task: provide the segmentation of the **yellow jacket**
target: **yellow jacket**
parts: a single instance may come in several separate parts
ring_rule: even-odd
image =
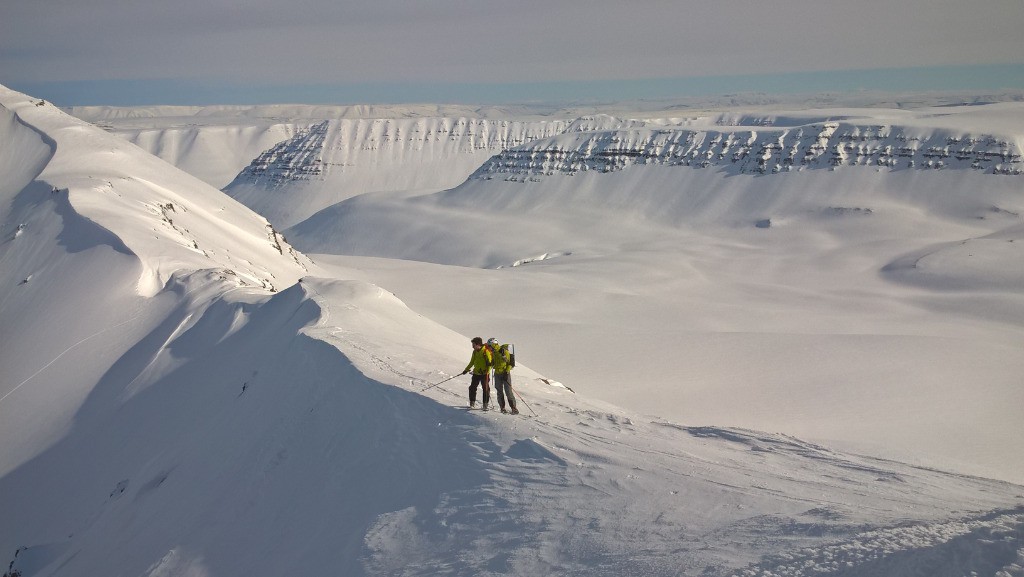
[[[492,362],[494,373],[510,373],[512,368],[509,355],[508,344],[504,344],[499,346],[497,350],[492,350]]]
[[[463,372],[467,372],[472,368],[473,374],[478,375],[487,375],[492,365],[492,357],[489,351],[485,346],[478,349],[474,349],[470,360]]]

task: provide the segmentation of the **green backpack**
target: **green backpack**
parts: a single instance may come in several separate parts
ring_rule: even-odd
[[[492,354],[500,354],[506,361],[510,369],[515,368],[515,362],[514,345],[504,344],[498,346],[497,350],[492,350]],[[509,349],[511,345],[512,350]]]

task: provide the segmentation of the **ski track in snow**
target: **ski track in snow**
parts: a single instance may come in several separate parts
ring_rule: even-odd
[[[60,353],[20,383],[14,387],[6,394],[0,398],[0,403],[30,381],[32,380],[62,358],[66,354],[83,344],[91,340],[104,334],[131,323],[140,315],[136,315],[117,324],[101,330],[86,337],[75,343]]]

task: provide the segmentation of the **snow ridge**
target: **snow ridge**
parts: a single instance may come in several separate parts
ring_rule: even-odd
[[[215,190],[187,174],[171,170],[169,166],[121,140],[67,116],[53,108],[19,104],[10,110],[46,140],[58,134],[77,154],[63,154],[54,141],[47,141],[54,152],[43,170],[34,176],[34,182],[21,191],[4,225],[24,231],[43,219],[47,210],[58,212],[64,221],[76,223],[100,244],[111,244],[124,254],[135,254],[142,267],[138,288],[140,294],[155,295],[178,270],[224,269],[241,283],[270,289],[295,280],[306,269],[299,255],[284,245],[268,223],[236,203],[223,203],[202,193]],[[15,92],[0,92],[5,99],[17,99]],[[80,242],[81,236],[71,236],[69,242],[72,246]],[[230,223],[223,221],[224,214],[236,215]],[[132,173],[124,173],[124,166],[132,166]],[[289,252],[286,261],[277,257]]]

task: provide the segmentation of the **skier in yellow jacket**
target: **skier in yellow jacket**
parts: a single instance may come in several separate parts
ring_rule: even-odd
[[[485,348],[490,351],[492,356],[493,376],[494,387],[501,412],[506,414],[506,398],[512,415],[519,414],[511,382],[511,370],[514,365],[509,350],[509,345],[502,345],[494,338],[489,338]]]
[[[473,348],[471,359],[462,373],[464,375],[472,371],[471,383],[469,387],[469,394],[470,408],[475,408],[477,387],[482,385],[482,410],[488,410],[489,406],[490,389],[489,385],[490,371],[493,361],[490,353],[484,345],[482,338],[476,337],[471,340]]]

